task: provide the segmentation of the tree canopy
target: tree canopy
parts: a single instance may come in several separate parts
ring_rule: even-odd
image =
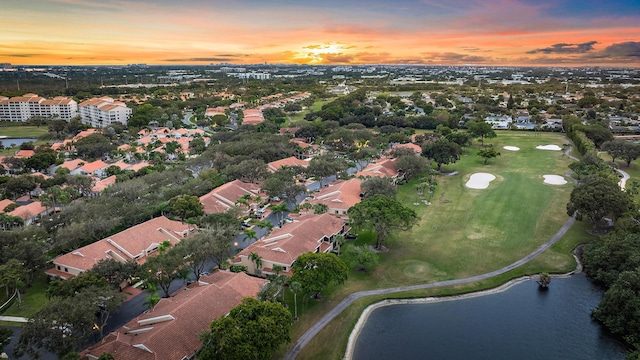
[[[575,214],[576,220],[581,220],[586,216],[595,227],[605,217],[610,216],[615,221],[622,214],[630,209],[632,204],[629,194],[625,192],[618,186],[617,182],[610,177],[600,176],[589,176],[573,190],[570,196],[570,200],[567,206],[567,213],[570,217]]]
[[[376,246],[379,250],[383,247],[384,241],[393,231],[410,229],[417,223],[418,217],[415,210],[406,207],[394,199],[383,195],[374,195],[353,206],[348,210],[348,214],[354,226],[358,229],[368,229],[375,230],[376,234]]]
[[[455,163],[460,157],[461,147],[457,144],[449,141],[445,139],[439,139],[439,140],[425,144],[423,147],[422,155],[429,159],[435,161],[439,171],[444,163],[445,164]]]
[[[264,360],[271,359],[275,352],[283,344],[290,341],[290,331],[292,323],[291,313],[280,304],[269,301],[262,302],[252,298],[244,298],[241,304],[231,310],[228,315],[213,321],[210,325],[210,332],[205,332],[200,335],[203,346],[196,355],[198,359],[226,359],[230,360],[259,359]]]
[[[306,253],[299,256],[293,264],[293,273],[292,280],[300,283],[303,292],[317,297],[322,290],[324,288],[332,282],[341,283],[347,279],[347,274],[348,268],[344,261],[334,254],[328,253]]]

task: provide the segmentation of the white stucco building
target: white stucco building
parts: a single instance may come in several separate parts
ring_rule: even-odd
[[[24,122],[33,117],[56,118],[64,119],[68,121],[72,118],[78,115],[78,106],[77,102],[70,98],[64,97],[56,97],[52,99],[48,99],[41,97],[36,94],[29,93],[21,96],[10,98],[4,97],[0,97],[0,121]]]
[[[124,103],[115,101],[114,98],[106,97],[94,98],[84,101],[79,104],[79,114],[82,120],[82,123],[101,128],[110,126],[113,123],[120,123],[124,125],[127,125],[128,120],[132,113],[132,109],[128,108]]]

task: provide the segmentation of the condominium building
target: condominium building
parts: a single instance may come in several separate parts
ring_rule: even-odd
[[[35,94],[29,93],[22,96],[10,98],[4,97],[0,97],[0,121],[24,122],[33,117],[56,118],[64,119],[68,121],[72,118],[78,115],[78,103],[72,99],[65,97],[56,97],[52,99],[46,99]]]
[[[114,98],[106,97],[94,98],[84,101],[79,104],[79,114],[83,123],[96,127],[107,127],[114,123],[120,123],[124,125],[127,125],[128,120],[132,113],[132,109],[128,108],[124,103],[115,101]]]

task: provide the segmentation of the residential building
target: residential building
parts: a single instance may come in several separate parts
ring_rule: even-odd
[[[309,161],[305,160],[301,160],[293,156],[287,158],[274,161],[267,164],[267,168],[270,172],[274,172],[279,169],[283,167],[300,167],[305,168],[309,165]]]
[[[384,158],[380,158],[374,162],[369,164],[362,170],[356,173],[356,176],[361,177],[385,177],[396,178],[398,175],[398,170],[396,162],[396,159]]]
[[[256,196],[260,196],[260,186],[256,184],[246,183],[239,180],[235,180],[222,185],[214,189],[210,192],[200,197],[200,201],[204,207],[204,212],[208,214],[213,213],[219,213],[224,212],[235,206],[241,198],[249,198],[248,201],[249,209],[256,207],[258,202],[255,200]]]
[[[96,127],[107,127],[114,123],[118,123],[126,125],[132,113],[132,109],[127,107],[124,103],[115,101],[114,98],[106,97],[94,98],[84,101],[79,104],[79,114],[83,123]]]
[[[40,201],[36,201],[25,205],[20,206],[16,208],[12,211],[7,214],[9,215],[19,217],[24,221],[24,225],[27,226],[32,224],[42,216],[49,214],[55,210],[49,207],[45,207]]]
[[[241,303],[242,299],[248,297],[256,297],[266,280],[248,276],[244,273],[235,273],[224,271],[216,271],[210,275],[201,277],[199,283],[177,291],[172,297],[162,299],[149,311],[135,318],[82,353],[82,359],[97,359],[104,353],[109,353],[116,359],[157,360],[174,360],[191,359],[202,345],[198,334],[209,329],[209,324],[214,320],[224,316]]]
[[[101,160],[97,160],[93,162],[86,163],[80,167],[75,169],[70,172],[71,175],[89,175],[96,176],[101,178],[105,177],[105,172],[109,165]]]
[[[358,178],[353,178],[348,180],[339,180],[331,182],[327,186],[322,188],[319,193],[314,193],[312,198],[309,202],[311,205],[324,204],[328,207],[327,213],[337,215],[341,217],[346,217],[348,209],[361,201],[361,186],[362,180]]]
[[[296,259],[302,254],[309,252],[322,252],[327,253],[334,249],[333,240],[335,236],[344,233],[345,227],[343,220],[330,214],[325,213],[320,215],[310,214],[301,215],[293,219],[293,222],[287,222],[280,228],[274,229],[271,233],[250,245],[237,254],[236,258],[230,263],[234,265],[245,265],[250,273],[266,276],[274,273],[273,265],[283,266],[283,273],[291,274],[291,268]],[[250,258],[252,253],[256,253],[262,259],[260,267],[256,268],[256,265]]]
[[[189,234],[190,225],[161,216],[134,226],[111,236],[58,257],[52,261],[55,267],[44,272],[50,276],[68,279],[90,269],[101,260],[112,258],[118,261],[133,261],[144,264],[146,257],[155,253],[160,243],[167,240],[174,246]]]
[[[36,94],[29,93],[22,96],[10,98],[4,97],[0,97],[0,121],[24,122],[33,117],[54,118],[60,118],[68,121],[72,118],[78,115],[78,105],[76,101],[70,98],[64,97],[56,97],[52,99],[48,99],[41,97]]]

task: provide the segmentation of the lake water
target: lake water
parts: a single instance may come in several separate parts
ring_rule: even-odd
[[[0,143],[6,148],[10,147],[13,143],[17,146],[21,145],[22,143],[29,142],[34,142],[37,140],[34,138],[0,138]]]
[[[603,292],[589,281],[583,273],[566,278],[553,278],[548,291],[540,291],[536,282],[532,280],[517,284],[500,293],[459,300],[420,304],[404,304],[381,307],[371,313],[355,343],[353,358],[358,360],[385,359],[510,359],[581,360],[624,359],[626,351],[622,345],[606,334],[601,326],[590,318],[590,312],[601,300]]]

